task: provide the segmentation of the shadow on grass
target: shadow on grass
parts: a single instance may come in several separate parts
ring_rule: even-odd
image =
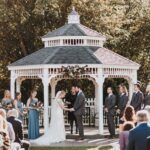
[[[87,147],[35,147],[29,149],[31,150],[112,150],[112,147],[110,146],[106,146],[102,147],[97,147],[93,148]]]

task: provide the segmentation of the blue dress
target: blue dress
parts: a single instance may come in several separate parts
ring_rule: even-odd
[[[39,113],[36,109],[32,108],[38,101],[37,99],[32,99],[29,106],[30,106],[28,120],[28,138],[30,139],[34,139],[38,138],[40,134],[39,133]]]
[[[23,112],[23,104],[20,100],[18,101],[17,102],[17,107],[22,114]],[[23,116],[19,113],[18,119],[22,121],[23,121]]]

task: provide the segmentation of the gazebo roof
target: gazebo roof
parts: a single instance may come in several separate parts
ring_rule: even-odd
[[[100,37],[104,37],[104,36],[96,31],[93,30],[81,24],[67,24],[51,32],[49,32],[44,36],[42,37],[44,38],[48,38],[58,36],[87,36]]]
[[[41,49],[19,60],[11,64],[10,66],[22,66],[31,65],[48,64],[101,64],[101,63],[98,59],[93,53],[99,48],[97,47],[91,47],[85,46],[87,47],[75,46],[64,46],[62,47],[49,47]]]
[[[111,65],[118,66],[137,67],[137,69],[140,65],[114,52],[105,48],[103,48],[103,44],[105,37],[96,31],[93,30],[81,24],[80,25],[80,21],[78,13],[73,9],[73,10],[68,17],[68,24],[65,25],[43,36],[43,38],[46,44],[45,43],[45,48],[43,48],[17,61],[9,65],[9,67],[17,66],[38,65],[44,65],[46,64],[51,65],[57,64],[61,65],[66,64],[96,64]]]
[[[50,64],[98,64],[111,65],[115,65],[134,66],[138,66],[140,65],[136,63],[114,52],[105,48],[96,47],[84,46],[65,46],[61,47],[57,46],[59,47],[49,47],[41,49],[19,60],[15,62],[8,66],[22,66],[31,65]]]

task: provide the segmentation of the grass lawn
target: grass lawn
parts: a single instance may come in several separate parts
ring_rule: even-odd
[[[67,147],[60,148],[62,147],[56,147],[58,148],[54,147],[56,148],[52,147],[49,147],[41,148],[40,147],[36,148],[38,147],[30,148],[30,150],[112,150],[112,147],[108,146],[104,146],[106,147],[98,148],[94,148],[80,147],[75,148],[77,147],[69,147],[65,148]]]

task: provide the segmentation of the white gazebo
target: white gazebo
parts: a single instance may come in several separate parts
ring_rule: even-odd
[[[13,63],[8,66],[8,68],[11,72],[11,94],[14,99],[14,91],[20,91],[20,87],[23,80],[28,79],[41,79],[43,84],[44,89],[44,128],[46,133],[49,123],[48,115],[49,99],[49,83],[51,86],[51,98],[55,98],[55,88],[58,81],[67,78],[61,73],[63,65],[65,67],[70,66],[78,66],[80,67],[87,66],[85,73],[80,75],[81,80],[85,78],[91,80],[92,80],[95,86],[95,91],[96,105],[98,110],[99,126],[99,134],[103,134],[103,83],[106,78],[125,78],[129,84],[129,88],[130,98],[133,91],[133,84],[137,82],[137,70],[139,69],[140,65],[103,47],[103,45],[106,40],[104,36],[97,32],[81,24],[80,23],[80,17],[77,12],[73,9],[68,18],[68,23],[61,27],[53,31],[48,33],[42,37],[42,42],[43,40],[45,46],[41,49]]]

